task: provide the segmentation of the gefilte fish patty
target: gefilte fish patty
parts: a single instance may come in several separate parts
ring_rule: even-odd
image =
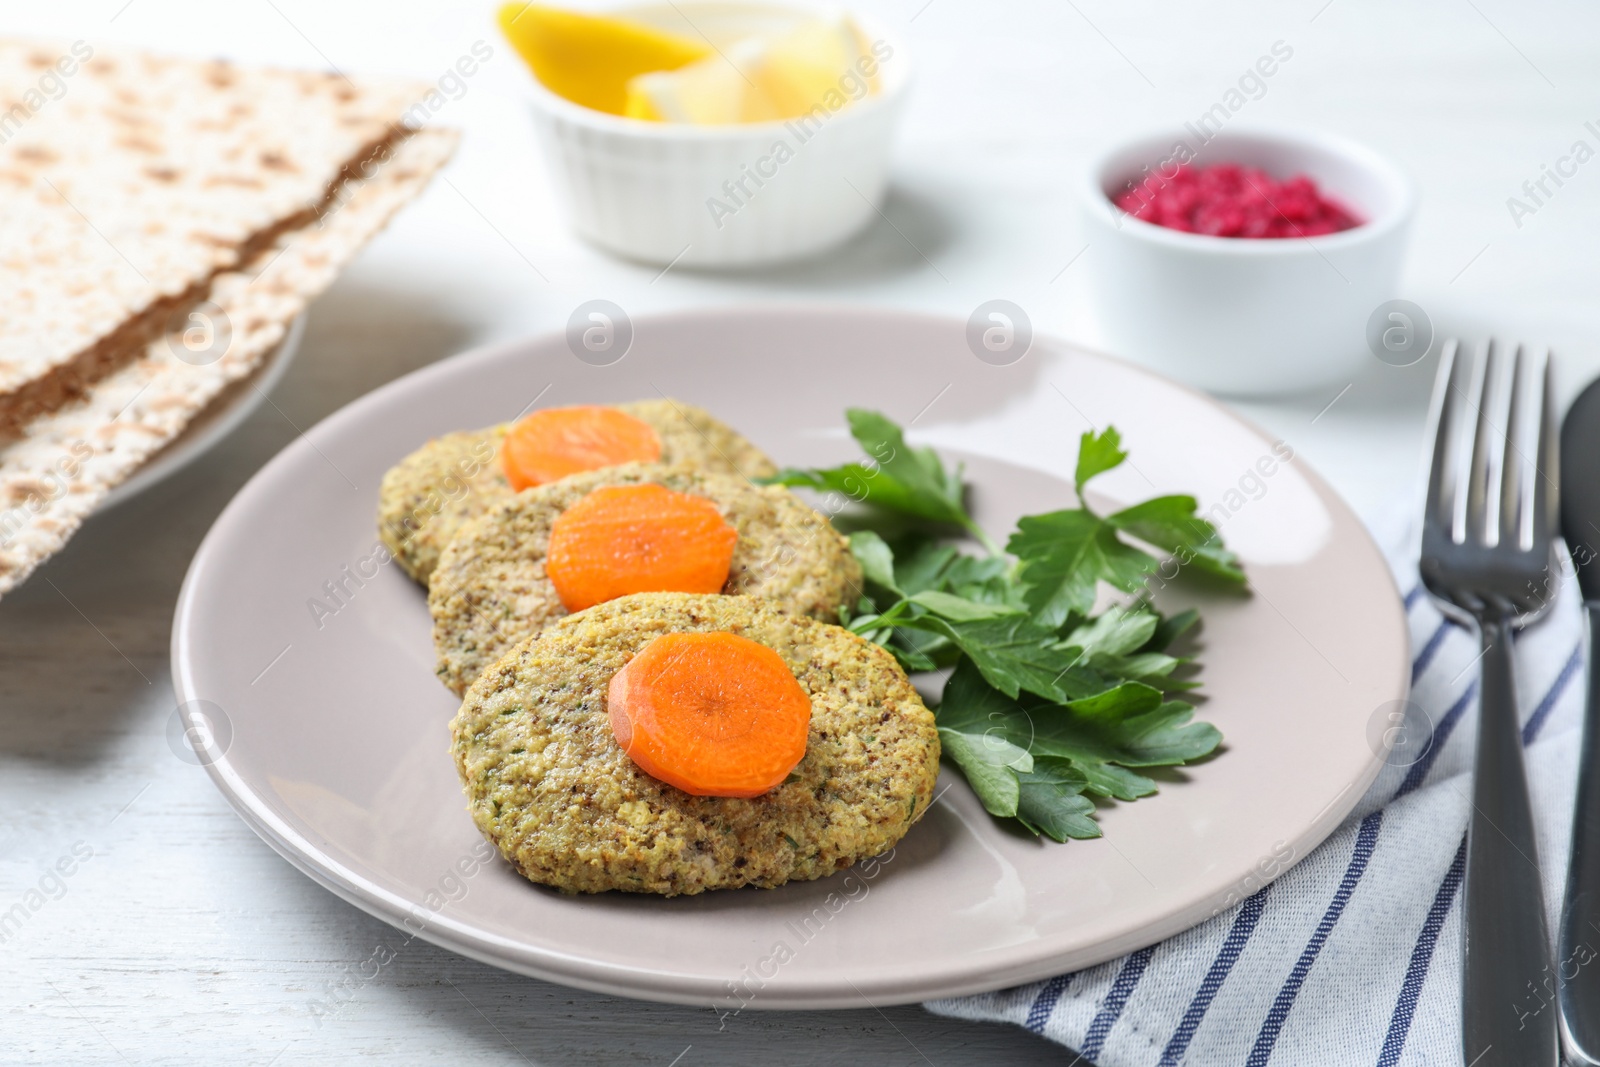
[[[428,596],[439,676],[455,693],[463,693],[481,671],[519,641],[568,613],[544,567],[553,523],[560,514],[596,488],[651,483],[710,501],[738,534],[724,593],[766,597],[782,612],[838,621],[838,609],[859,599],[863,574],[846,541],[829,522],[784,486],[754,486],[741,477],[658,465],[627,464],[575,475],[512,495],[460,528],[443,551],[432,576]]]
[[[479,676],[452,724],[452,747],[474,821],[507,859],[528,879],[569,892],[625,891],[677,895],[750,885],[767,888],[826,876],[891,849],[931,804],[941,754],[934,719],[889,651],[841,627],[782,612],[754,597],[647,593],[622,597],[568,617],[517,645]],[[728,631],[769,646],[782,657],[812,702],[807,752],[783,785],[755,798],[697,797],[645,775],[614,739],[607,712],[607,689],[612,676],[657,635],[689,631]]]
[[[488,428],[447,434],[432,440],[390,469],[380,483],[379,530],[381,539],[409,575],[426,585],[444,546],[461,525],[514,494],[502,467],[500,448],[511,423]],[[701,409],[672,399],[654,399],[610,405],[652,426],[662,442],[661,463],[758,478],[777,472],[771,460],[742,436]]]

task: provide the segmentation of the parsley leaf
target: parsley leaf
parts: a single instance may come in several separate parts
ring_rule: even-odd
[[[1152,611],[1113,605],[1101,614],[1076,628],[1061,643],[1065,646],[1076,647],[1087,657],[1095,658],[1124,655],[1142,648],[1153,637],[1161,619]]]
[[[1000,603],[973,600],[951,593],[932,589],[913,594],[907,600],[936,613],[946,619],[961,622],[969,622],[1023,614],[1021,609]]]
[[[1116,528],[1150,544],[1173,552],[1179,565],[1192,565],[1199,570],[1234,583],[1244,584],[1245,575],[1235,555],[1224,548],[1215,527],[1209,522],[1198,517],[1196,499],[1182,494],[1155,498],[1111,514],[1104,520]]]
[[[1001,817],[1017,816],[1021,790],[1017,772],[1018,767],[1032,768],[1033,758],[1026,750],[997,735],[968,733],[941,727],[938,732],[943,750],[961,769],[986,809],[992,814]]]
[[[1021,561],[1019,576],[1027,585],[1026,602],[1041,624],[1052,627],[1062,625],[1072,613],[1087,615],[1094,605],[1098,582],[1105,581],[1119,589],[1133,592],[1157,567],[1158,561],[1143,551],[1120,540],[1114,527],[1085,509],[1072,509],[1021,518],[1006,548]]]
[[[1060,843],[1070,838],[1089,839],[1101,836],[1100,827],[1090,816],[1094,810],[1094,802],[1081,794],[1087,783],[1087,777],[1068,760],[1055,757],[1041,757],[1034,760],[1032,770],[1014,772],[1019,785],[1016,818],[1033,833],[1044,833]]]
[[[1075,472],[1075,490],[1081,503],[1084,486],[1089,480],[1120,465],[1127,458],[1127,453],[1121,449],[1120,433],[1113,427],[1108,427],[1101,433],[1085,432],[1080,439],[1080,445]]]
[[[963,503],[963,486],[960,466],[953,475],[931,448],[912,448],[905,440],[902,429],[882,414],[853,407],[846,412],[852,434],[865,451],[877,461],[879,471],[903,489],[910,507],[900,508],[924,518],[964,525],[971,523]]]
[[[866,578],[894,592],[900,592],[895,579],[893,554],[889,546],[878,533],[870,530],[860,530],[852,533],[849,537],[850,550],[859,563]]]
[[[924,541],[904,550],[897,551],[895,559],[895,574],[901,591],[907,595],[927,590],[943,588],[947,583],[947,571],[956,560],[964,558],[955,545],[932,541]]]
[[[1162,695],[1159,689],[1137,682],[1123,682],[1107,690],[1068,702],[1065,706],[1084,721],[1090,723],[1119,723],[1132,716],[1155,710],[1162,705]]]
[[[1156,792],[1153,780],[1126,769],[1178,765],[1210,754],[1221,742],[1220,732],[1207,722],[1191,722],[1193,706],[1171,700],[1151,709],[1122,717],[1094,718],[1077,715],[1034,715],[1036,727],[1029,749],[1033,754],[1067,757],[1087,776],[1089,791],[1122,800],[1131,800]]]
[[[1198,611],[1192,609],[1188,609],[1163,619],[1158,625],[1145,650],[1155,652],[1164,652],[1180,637],[1194,627],[1199,621]]]
[[[1021,791],[1017,773],[1033,771],[1034,762],[1025,742],[1018,744],[1016,738],[1025,736],[1016,708],[992,689],[984,687],[991,696],[985,696],[983,690],[973,689],[969,700],[944,700],[935,716],[943,751],[963,770],[987,811],[1001,817],[1017,815]],[[1008,718],[1019,719],[1015,722],[1001,721]]]
[[[994,552],[998,550],[965,510],[961,465],[951,473],[932,449],[909,446],[900,427],[881,413],[853,407],[845,412],[852,434],[871,459],[871,466],[852,462],[835,468],[803,470],[788,468],[764,482],[842,492],[852,500],[930,521],[960,526]]]
[[[1177,765],[1212,753],[1220,742],[1221,735],[1211,724],[1190,722],[1194,708],[1187,704],[1162,700],[1158,691],[1143,686],[1123,684],[1105,692],[1063,705],[1013,699],[988,685],[980,673],[964,662],[950,675],[936,718],[942,732],[948,726],[984,740],[994,752],[1002,741],[1030,753],[1035,762],[1046,756],[1068,760],[1084,777],[1087,791],[1127,802],[1155,792],[1154,781],[1128,768]]]
[[[1082,662],[1104,674],[1148,683],[1170,691],[1194,688],[1198,683],[1170,678],[1172,672],[1187,661],[1152,649],[1166,647],[1170,640],[1161,629],[1166,622],[1159,614],[1141,607],[1129,608],[1113,605],[1100,615],[1071,630],[1058,646],[1063,649],[1075,649]],[[1184,614],[1191,620],[1197,616],[1191,611]]]
[[[1077,664],[1075,655],[1054,648],[1054,634],[1021,614],[967,621],[954,620],[931,614],[901,621],[900,625],[927,630],[948,638],[994,688],[1013,698],[1025,691],[1060,702],[1104,689],[1102,678]]]

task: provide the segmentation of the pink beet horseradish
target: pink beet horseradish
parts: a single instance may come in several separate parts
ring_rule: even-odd
[[[1376,357],[1367,338],[1368,325],[1396,295],[1417,193],[1405,173],[1369,148],[1332,133],[1293,127],[1236,125],[1213,133],[1196,145],[1180,131],[1156,131],[1113,146],[1087,161],[1078,183],[1084,237],[1095,265],[1081,276],[1099,346],[1205,389],[1234,396],[1266,396],[1342,387]]]
[[[1231,163],[1204,166],[1178,165],[1170,176],[1152,173],[1114,198],[1117,206],[1136,218],[1174,230],[1221,237],[1244,238],[1285,238],[1318,236],[1348,230],[1360,224],[1358,217],[1337,201],[1323,194],[1312,178],[1300,173],[1279,183],[1263,169]]]

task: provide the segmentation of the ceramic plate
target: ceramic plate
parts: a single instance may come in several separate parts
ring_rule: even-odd
[[[305,331],[305,317],[303,313],[291,322],[284,338],[250,375],[231,384],[184,428],[181,434],[145,463],[128,479],[110,491],[96,509],[106,510],[136,496],[178,472],[220,442],[256,410],[281,379],[298,353]]]
[[[328,418],[268,464],[223,512],[192,562],[172,635],[175,684],[211,775],[242,817],[294,865],[356,906],[447,948],[514,971],[601,991],[725,1009],[881,1005],[1004,987],[1101,962],[1174,934],[1238,900],[1316,846],[1344,817],[1383,763],[1370,726],[1407,688],[1408,647],[1403,609],[1385,563],[1354,515],[1300,459],[1203,396],[1114,360],[1039,338],[1021,360],[999,367],[974,357],[965,322],[888,311],[793,307],[695,312],[638,321],[615,337],[626,356],[606,366],[561,333],[472,352],[394,381]],[[874,406],[911,427],[912,437],[966,463],[978,519],[1000,537],[1021,514],[1069,506],[1076,439],[1087,426],[1117,425],[1133,460],[1098,483],[1108,504],[1177,490],[1197,494],[1246,564],[1256,592],[1251,599],[1169,585],[1162,599],[1203,608],[1204,716],[1222,729],[1226,749],[1209,761],[1163,776],[1158,796],[1101,810],[1102,840],[1061,844],[1016,835],[992,821],[960,778],[945,771],[942,797],[889,857],[821,881],[669,899],[631,895],[567,896],[527,883],[487,850],[469,818],[447,745],[456,700],[435,680],[424,592],[375,552],[374,505],[383,471],[433,435],[510,419],[530,407],[668,395],[705,406],[786,464],[830,464],[857,455],[841,424],[845,405]]]

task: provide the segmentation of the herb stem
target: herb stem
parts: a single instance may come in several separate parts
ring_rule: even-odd
[[[1000,557],[1005,554],[1004,549],[994,541],[981,526],[971,519],[966,519],[963,525],[986,550],[992,556]]]
[[[879,615],[874,625],[894,627],[897,623],[898,617],[904,614],[906,609],[912,602],[908,599],[901,599],[884,612]]]

